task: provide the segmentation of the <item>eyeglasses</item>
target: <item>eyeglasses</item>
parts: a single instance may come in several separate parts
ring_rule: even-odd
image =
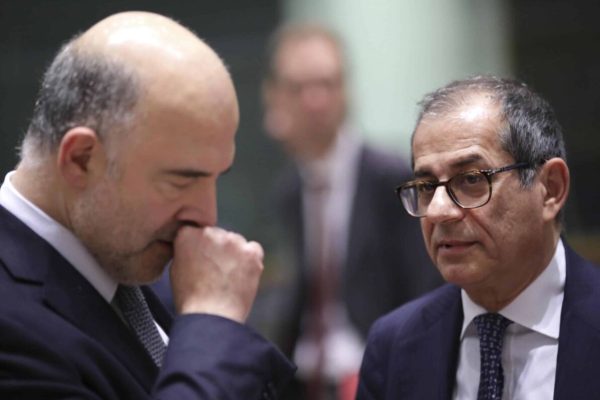
[[[472,170],[458,174],[445,181],[438,182],[423,180],[414,180],[404,183],[396,189],[396,193],[408,213],[413,216],[418,217],[423,217],[427,215],[427,211],[438,186],[444,186],[449,196],[455,204],[464,209],[471,209],[483,206],[489,202],[492,194],[492,176],[498,173],[509,171],[515,169],[528,168],[531,164],[522,162],[494,169],[476,170]]]

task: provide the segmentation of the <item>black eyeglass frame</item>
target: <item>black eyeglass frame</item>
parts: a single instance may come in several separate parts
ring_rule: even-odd
[[[490,169],[478,169],[462,172],[453,176],[449,180],[435,182],[417,179],[406,182],[396,188],[395,192],[407,212],[411,215],[415,217],[421,218],[426,216],[426,214],[420,215],[410,212],[407,208],[404,202],[401,194],[403,189],[410,186],[414,186],[418,183],[424,182],[433,185],[434,192],[439,186],[444,186],[448,195],[457,206],[464,209],[473,209],[481,207],[487,204],[491,198],[492,194],[492,176],[498,173],[510,171],[515,169],[530,168],[532,164],[525,162],[521,162],[501,167]],[[488,182],[488,197],[483,203],[475,206],[465,206],[460,203],[453,191],[449,186],[450,182],[457,177],[471,173],[479,173],[484,175]]]

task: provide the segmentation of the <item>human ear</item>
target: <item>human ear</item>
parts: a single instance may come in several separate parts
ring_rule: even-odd
[[[544,188],[543,209],[543,215],[545,220],[550,221],[554,220],[556,216],[565,203],[568,195],[570,180],[569,169],[564,160],[560,158],[552,158],[544,163],[540,172],[540,180]]]
[[[78,188],[85,188],[89,174],[89,169],[92,158],[100,146],[100,143],[94,130],[86,127],[75,127],[66,132],[61,141],[58,149],[57,166],[63,177],[68,183]]]

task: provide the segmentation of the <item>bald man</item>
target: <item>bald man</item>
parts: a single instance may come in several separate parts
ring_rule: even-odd
[[[196,399],[275,399],[294,369],[287,360],[269,343],[243,324],[251,308],[263,266],[261,245],[216,227],[216,179],[232,166],[235,150],[234,137],[238,124],[238,105],[232,81],[219,57],[195,35],[168,18],[149,13],[131,12],[110,16],[63,46],[46,73],[29,128],[21,146],[21,163],[5,177],[0,194],[0,398],[99,399],[191,398]],[[157,279],[170,259],[172,287],[178,316],[173,320],[144,285]]]

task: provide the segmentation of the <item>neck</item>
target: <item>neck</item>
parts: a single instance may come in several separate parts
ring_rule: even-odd
[[[477,287],[468,288],[464,288],[471,299],[489,312],[497,312],[509,305],[513,301],[533,282],[537,279],[542,272],[546,269],[555,253],[560,234],[559,230],[554,224],[553,229],[548,229],[546,233],[540,242],[541,248],[537,251],[532,252],[527,264],[524,264],[520,270],[522,272],[519,278],[512,276],[504,283],[495,282],[489,285],[477,285]]]
[[[15,188],[20,194],[55,220],[68,228],[67,213],[63,212],[65,209],[62,193],[58,186],[55,172],[55,168],[50,162],[33,165],[29,165],[23,161],[17,168],[14,175],[12,177],[11,182]]]

